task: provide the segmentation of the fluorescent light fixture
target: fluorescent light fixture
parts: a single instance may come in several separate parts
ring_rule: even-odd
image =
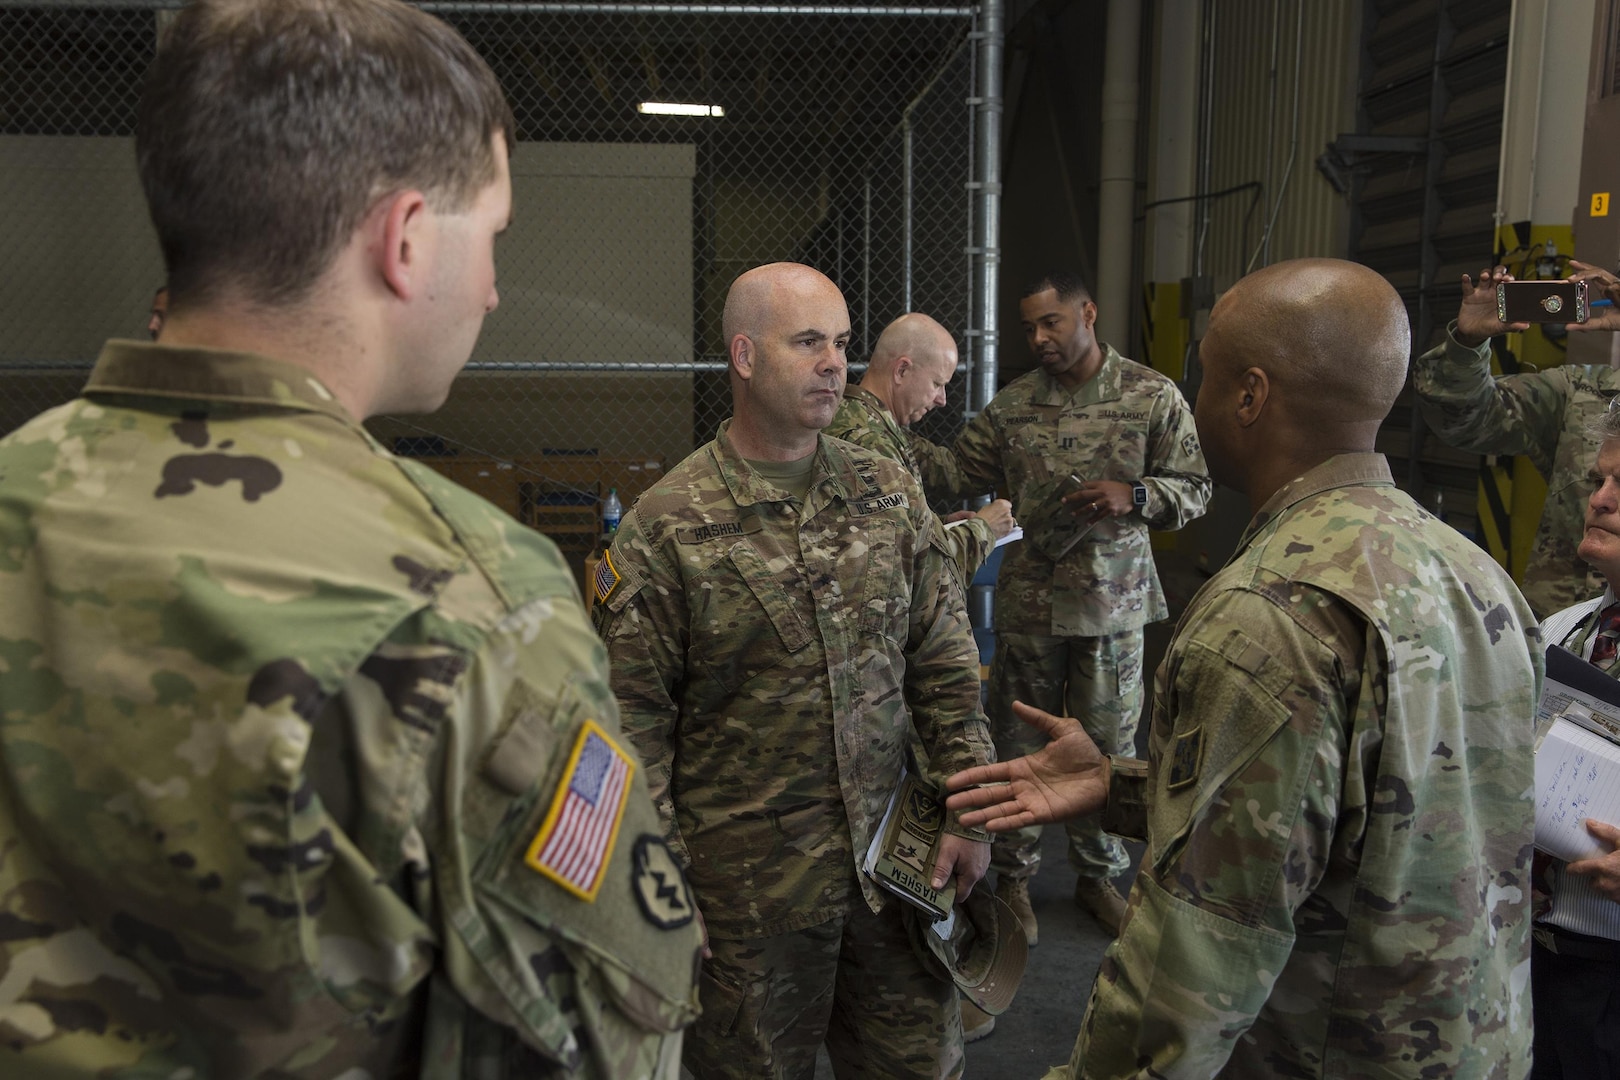
[[[645,101],[638,104],[638,112],[643,114],[682,116],[721,117],[725,115],[723,106],[717,105],[651,101]]]

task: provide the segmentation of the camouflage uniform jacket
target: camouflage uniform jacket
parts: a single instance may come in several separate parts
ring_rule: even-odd
[[[1071,392],[1042,370],[1027,373],[1004,388],[966,428],[951,449],[942,448],[917,435],[909,435],[927,490],[933,496],[966,497],[993,490],[1010,499],[1025,533],[1024,541],[1010,545],[997,582],[995,624],[998,631],[1036,635],[1098,637],[1133,630],[1168,616],[1150,547],[1148,528],[1177,529],[1203,513],[1212,489],[1189,407],[1171,380],[1104,345],[1104,361],[1096,376]],[[1061,559],[1053,558],[1077,527],[1075,517],[1058,502],[1071,472],[1083,480],[1142,481],[1147,489],[1146,507],[1099,523]]]
[[[849,910],[856,880],[874,911],[880,907],[879,892],[855,869],[896,785],[910,742],[919,737],[937,775],[994,758],[980,703],[978,664],[955,567],[939,524],[910,475],[894,459],[822,436],[809,492],[802,502],[766,482],[740,458],[728,440],[729,420],[715,437],[642,495],[625,519],[598,575],[596,619],[608,649],[625,729],[640,751],[672,844],[689,860],[691,881],[709,931],[728,937],[768,936],[818,924]]]
[[[681,1025],[695,1015],[695,931],[681,886],[638,767],[618,808],[602,803],[619,829],[590,901],[525,863],[538,836],[567,780],[587,777],[569,756],[590,722],[634,764],[605,676],[605,654],[588,626],[569,572],[551,543],[425,467],[390,455],[306,371],[253,355],[120,342],[108,344],[81,398],[37,417],[0,442],[0,711],[0,1075],[69,1077],[628,1076],[673,1075]]]
[[[1524,596],[1542,618],[1600,592],[1605,585],[1575,553],[1584,531],[1584,515],[1589,489],[1585,481],[1598,445],[1587,429],[1620,390],[1620,372],[1605,366],[1572,365],[1493,378],[1489,344],[1470,349],[1456,342],[1454,321],[1445,343],[1420,356],[1413,364],[1413,387],[1429,425],[1444,443],[1473,453],[1526,455],[1547,482],[1548,492],[1531,553],[1522,576]]]
[[[1381,455],[1336,456],[1280,489],[1252,521],[1231,561],[1192,599],[1156,676],[1146,780],[1138,763],[1119,762],[1103,827],[1148,839],[1121,936],[1105,956],[1074,1057],[1082,1077],[1488,1077],[1519,1080],[1529,1067],[1529,885],[1533,814],[1532,717],[1544,673],[1538,630],[1511,580],[1489,557],[1394,488]]]
[[[855,385],[846,385],[843,402],[824,434],[851,442],[900,461],[921,485],[922,475],[905,430],[898,423],[888,408],[872,393]],[[976,517],[961,520],[946,529],[946,535],[959,567],[964,590],[970,583],[975,573],[994,549],[996,538],[988,523]]]

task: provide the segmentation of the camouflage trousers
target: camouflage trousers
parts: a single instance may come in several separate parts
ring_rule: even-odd
[[[1055,715],[1075,716],[1103,753],[1132,753],[1142,705],[1143,631],[1137,629],[1103,637],[1059,637],[998,632],[989,678],[987,712],[999,761],[1039,750],[1044,738],[1014,715],[1011,706],[1015,699]],[[1126,870],[1130,861],[1120,840],[1102,830],[1094,817],[1066,824],[1070,862],[1081,877],[1107,878]],[[997,835],[992,850],[992,866],[1001,877],[1028,878],[1039,870],[1041,826],[1032,826]]]
[[[915,953],[897,900],[875,915],[857,895],[853,911],[827,923],[766,938],[731,940],[711,937],[712,958],[704,962],[699,988],[702,1015],[687,1033],[683,1063],[696,1080],[813,1080],[818,1046],[825,1044],[837,1078],[908,1078],[936,1080],[961,1077],[963,1062],[961,1019],[954,985],[928,972]]]

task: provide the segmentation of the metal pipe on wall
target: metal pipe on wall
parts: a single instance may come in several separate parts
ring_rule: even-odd
[[[862,345],[869,350],[874,343],[870,333],[871,293],[872,211],[872,185],[869,176],[864,184],[862,268]]]
[[[1001,133],[1005,23],[1004,0],[982,0],[975,35],[979,46],[973,101],[976,113],[975,177],[970,183],[976,205],[971,252],[974,295],[972,336],[974,357],[968,399],[970,416],[985,408],[996,392],[998,362],[996,309],[999,290],[1001,166]]]
[[[909,106],[902,121],[902,312],[912,311],[913,277],[913,138],[910,110]]]
[[[1095,297],[1098,309],[1097,336],[1124,344],[1129,336],[1132,307],[1132,270],[1141,13],[1140,0],[1109,0],[1102,95],[1097,280]]]
[[[969,42],[964,39],[906,106],[900,119],[902,182],[901,198],[902,206],[902,312],[913,311],[913,131],[912,116]]]
[[[1195,278],[1205,274],[1206,266],[1207,238],[1211,220],[1211,202],[1209,196],[1213,189],[1211,180],[1213,156],[1213,106],[1215,27],[1215,0],[1203,0],[1201,45],[1199,54],[1200,74],[1196,194],[1198,211],[1198,223],[1194,247],[1193,272]]]
[[[1282,176],[1278,184],[1259,244],[1245,266],[1245,274],[1253,269],[1258,259],[1263,267],[1271,263],[1270,247],[1275,225],[1283,203],[1297,156],[1300,123],[1301,77],[1303,54],[1303,26],[1304,0],[1296,0],[1293,108],[1291,143]],[[1267,182],[1269,187],[1270,179],[1271,134],[1268,130],[1268,153]]]

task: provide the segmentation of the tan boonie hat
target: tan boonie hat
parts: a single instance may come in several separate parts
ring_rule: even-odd
[[[913,909],[908,909],[914,943],[925,964],[938,975],[954,982],[960,991],[988,1014],[999,1015],[1009,1008],[1027,965],[1028,945],[1024,931],[1012,909],[989,889],[980,887],[954,909],[955,920],[949,938],[941,938],[935,926]]]

